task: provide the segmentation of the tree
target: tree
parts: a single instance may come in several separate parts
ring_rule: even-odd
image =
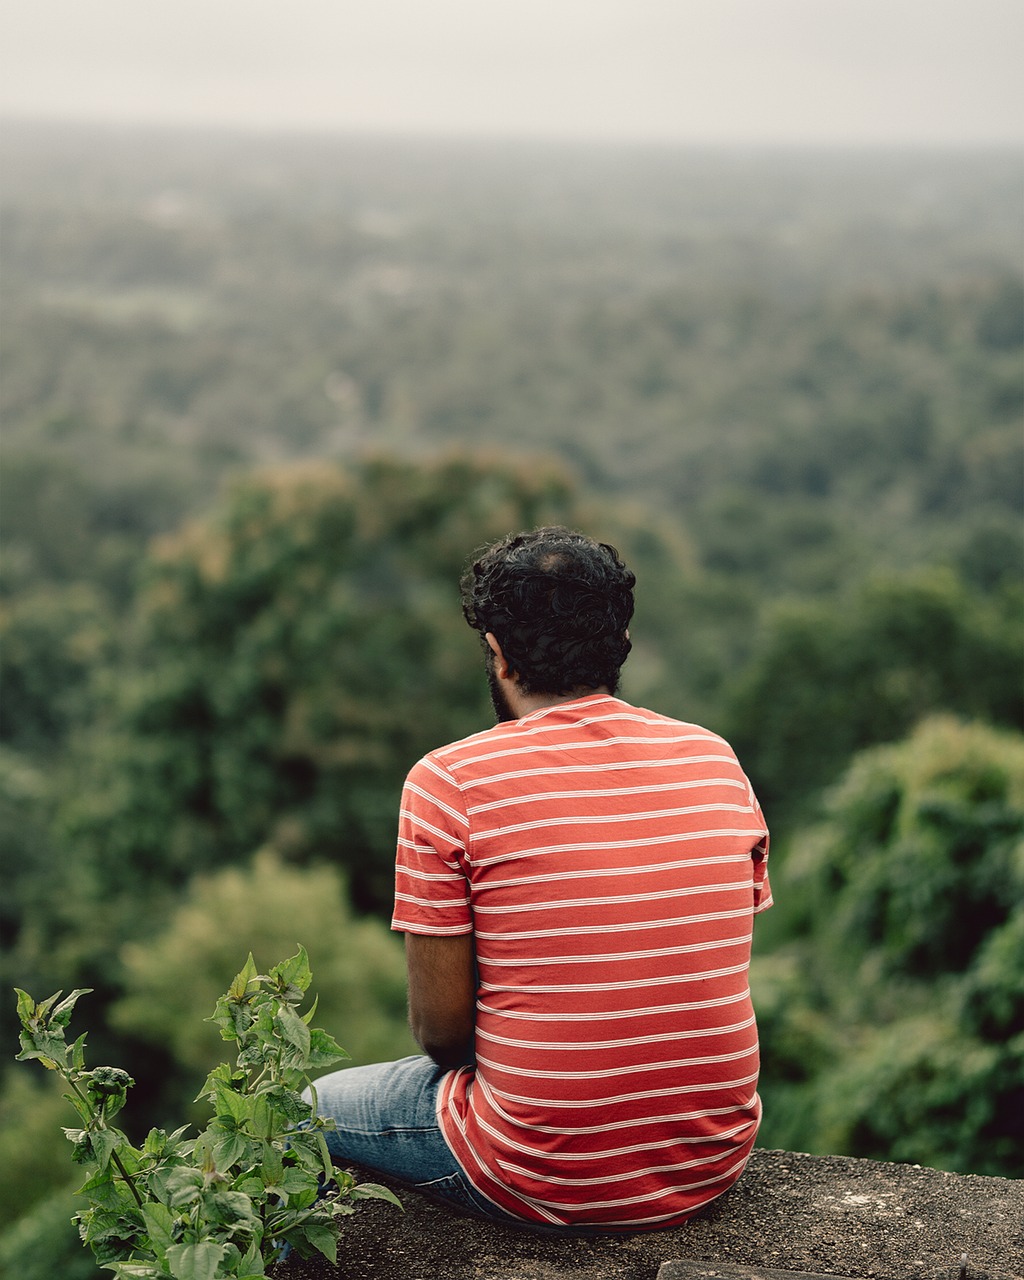
[[[457,456],[416,463],[377,457],[349,467],[311,463],[241,477],[209,516],[157,544],[142,570],[143,586],[122,630],[117,663],[99,673],[93,723],[78,727],[58,771],[12,769],[26,795],[6,824],[13,848],[33,847],[9,911],[18,937],[3,961],[10,981],[30,990],[90,985],[101,1013],[125,991],[124,941],[160,932],[194,876],[246,862],[257,848],[271,848],[290,864],[339,867],[357,910],[390,915],[398,801],[405,772],[423,752],[491,723],[478,642],[460,616],[457,581],[470,549],[515,528],[553,522],[573,524],[619,541],[630,561],[638,553],[652,627],[639,622],[633,681],[639,690],[653,693],[666,672],[657,652],[672,614],[662,606],[686,561],[685,542],[642,512],[587,511],[558,467],[542,462],[519,463]],[[21,821],[31,799],[38,831]],[[56,797],[57,815],[51,823],[47,804]]]
[[[215,1025],[198,1023],[196,1018],[212,1012],[225,976],[240,954],[252,953],[261,972],[278,956],[302,943],[317,975],[317,1022],[342,1042],[354,1065],[388,1059],[417,1051],[407,1027],[405,967],[401,943],[377,918],[354,918],[342,878],[335,867],[290,868],[270,850],[264,850],[247,866],[230,867],[212,875],[199,875],[157,936],[127,944],[124,951],[125,993],[110,1012],[115,1029],[159,1047],[174,1063],[174,1080],[192,1084],[224,1058],[224,1045]]]
[[[765,1087],[770,1142],[773,1099],[779,1102],[778,1126],[789,1141],[820,1150],[925,1163],[967,1172],[1016,1175],[1024,1131],[1024,986],[1024,736],[941,717],[924,721],[906,741],[861,752],[829,798],[823,823],[797,839],[782,872],[782,887],[801,898],[809,933],[766,965],[762,1030],[766,1044]],[[798,1094],[786,1085],[801,1077],[806,1087]]]
[[[820,787],[834,782],[855,752],[874,744],[899,740],[926,716],[943,711],[1015,727],[1024,721],[1019,654],[1019,593],[1013,590],[987,595],[968,586],[950,570],[934,569],[912,574],[874,578],[854,585],[834,601],[785,601],[770,613],[751,661],[730,692],[726,730],[752,778],[769,818],[791,818]]]
[[[88,741],[85,782],[64,810],[64,833],[73,859],[90,869],[95,895],[145,891],[157,884],[183,885],[193,873],[241,859],[268,842],[292,860],[328,859],[347,869],[356,903],[385,912],[390,904],[396,802],[404,773],[424,751],[482,726],[485,700],[474,638],[460,617],[456,582],[469,549],[514,528],[575,517],[569,482],[557,469],[453,457],[421,465],[377,457],[347,469],[324,463],[298,465],[238,479],[212,515],[157,545],[133,616],[134,652],[119,680],[117,702],[107,723]]]
[[[110,661],[113,650],[113,620],[95,591],[83,582],[68,586],[41,586],[0,602],[0,641],[4,657],[4,712],[0,740],[19,750],[50,758],[62,745],[72,726],[89,721],[95,697],[89,685],[97,670]]]

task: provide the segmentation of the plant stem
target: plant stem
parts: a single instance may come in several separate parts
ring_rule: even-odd
[[[134,1178],[128,1172],[116,1151],[111,1153],[111,1159],[115,1164],[124,1180],[128,1186],[139,1208],[143,1208],[143,1202],[135,1184]]]
[[[107,1128],[101,1112],[97,1112],[87,1097],[82,1093],[73,1077],[62,1072],[64,1078],[82,1102],[95,1121],[97,1130]],[[127,1170],[116,1151],[112,1151],[110,1157],[130,1190],[139,1208],[143,1208],[143,1202],[132,1176]]]
[[[290,1230],[302,1224],[324,1210],[322,1197],[305,1211],[287,1221],[283,1224]],[[270,1235],[276,1235],[276,1229],[273,1217],[268,1215],[265,1221],[265,1228]]]

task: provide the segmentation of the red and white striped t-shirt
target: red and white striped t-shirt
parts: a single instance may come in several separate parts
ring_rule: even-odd
[[[498,1206],[528,1221],[636,1230],[677,1223],[733,1184],[750,1156],[760,1117],[757,1032],[747,984],[753,914],[772,904],[766,869],[768,835],[756,800],[729,744],[711,732],[599,694],[555,705],[431,752],[411,770],[404,789],[399,830],[394,930],[431,935],[474,934],[479,974],[474,1066],[447,1073],[439,1092],[438,1115],[444,1137],[473,1185]]]

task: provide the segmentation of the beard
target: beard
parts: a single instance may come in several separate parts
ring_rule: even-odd
[[[498,722],[502,723],[517,720],[518,716],[513,712],[506,695],[494,671],[493,658],[488,658],[486,665],[486,673],[491,702]]]

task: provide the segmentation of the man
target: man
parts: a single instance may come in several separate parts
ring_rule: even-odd
[[[340,1126],[327,1136],[333,1155],[400,1178],[478,1214],[558,1229],[637,1230],[676,1225],[732,1185],[748,1160],[760,1119],[757,1034],[747,985],[753,915],[772,904],[766,871],[768,835],[754,795],[728,744],[707,730],[630,706],[616,696],[620,668],[628,652],[635,578],[612,547],[563,528],[545,528],[505,538],[482,554],[463,577],[463,613],[481,636],[498,725],[426,755],[409,773],[401,805],[393,928],[406,933],[411,1027],[427,1056],[336,1073],[317,1083],[318,1107]]]

